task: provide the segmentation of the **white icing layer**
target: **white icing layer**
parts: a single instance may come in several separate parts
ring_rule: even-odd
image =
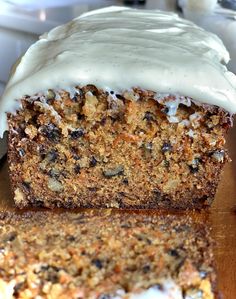
[[[156,287],[152,287],[147,290],[142,292],[138,294],[134,294],[130,296],[130,299],[183,299],[182,293],[180,289],[175,283],[173,280],[170,279],[166,280],[161,284],[163,288],[159,289]]]
[[[19,98],[26,94],[30,95],[50,89],[69,89],[76,85],[94,84],[103,89],[111,89],[118,92],[133,87],[139,87],[157,92],[168,93],[175,93],[193,98],[197,101],[216,105],[225,109],[232,113],[236,113],[236,76],[229,72],[221,62],[227,63],[229,59],[229,54],[220,40],[214,35],[207,32],[188,21],[181,19],[175,14],[157,11],[137,10],[119,7],[112,7],[87,13],[62,26],[56,28],[41,37],[39,41],[32,45],[15,68],[10,78],[5,91],[0,102],[0,137],[7,128],[6,116],[5,112],[15,112],[20,106]]]
[[[160,284],[149,288],[149,289],[142,291],[138,293],[127,294],[124,290],[118,290],[115,295],[110,298],[115,299],[124,299],[122,298],[131,299],[183,299],[183,297],[182,292],[180,288],[171,278],[167,278],[160,281]]]

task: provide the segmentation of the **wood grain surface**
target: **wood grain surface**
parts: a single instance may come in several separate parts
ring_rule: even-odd
[[[215,241],[215,254],[216,266],[218,274],[218,281],[219,287],[225,299],[236,299],[236,183],[235,185],[236,177],[236,127],[229,133],[228,146],[232,162],[228,164],[225,168],[215,201],[212,207],[208,211],[204,211],[204,217],[209,220],[209,224],[212,228],[212,235]],[[0,212],[7,211],[18,212],[14,207],[9,186],[9,179],[7,173],[7,165],[6,161],[0,163]]]

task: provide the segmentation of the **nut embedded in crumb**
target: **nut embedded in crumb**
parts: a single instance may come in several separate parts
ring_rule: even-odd
[[[17,205],[23,205],[24,207],[25,203],[25,196],[23,192],[18,188],[16,188],[14,192],[14,200]]]
[[[58,192],[62,192],[64,188],[62,184],[57,180],[53,178],[49,178],[48,181],[48,188],[52,191]]]
[[[88,119],[92,119],[92,118],[96,111],[96,107],[98,103],[96,96],[94,96],[91,92],[87,92],[85,95],[85,103],[82,109],[84,115],[88,117]]]
[[[37,128],[32,125],[30,125],[26,127],[25,132],[29,137],[30,139],[34,139],[34,137],[36,137],[38,133]]]

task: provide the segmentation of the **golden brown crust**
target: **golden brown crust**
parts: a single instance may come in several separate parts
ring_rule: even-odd
[[[14,298],[36,298],[37,294],[43,298],[72,298],[90,299],[113,298],[119,289],[125,293],[120,298],[129,298],[130,293],[137,293],[152,287],[157,287],[164,292],[164,282],[170,278],[178,287],[183,297],[201,295],[201,299],[210,299],[215,298],[213,292],[215,285],[215,273],[212,264],[212,243],[209,231],[203,222],[188,215],[179,215],[148,213],[137,213],[119,212],[108,210],[86,210],[73,213],[65,212],[25,212],[18,214],[0,214],[0,267],[1,271],[0,286],[6,290],[8,286],[12,291]]]
[[[119,95],[102,91],[91,84],[79,89],[73,97],[67,92],[56,93],[51,90],[45,95],[26,97],[22,100],[23,109],[15,115],[8,114],[10,131],[9,138],[9,155],[10,173],[16,205],[21,208],[28,205],[52,207],[107,207],[139,209],[144,208],[166,208],[171,209],[200,208],[210,205],[213,200],[224,163],[230,160],[224,147],[225,141],[224,136],[231,124],[231,117],[224,111],[216,107],[196,106],[192,100],[191,107],[180,104],[175,117],[179,117],[177,123],[170,123],[174,119],[168,115],[167,100],[178,101],[173,95],[158,102],[158,96],[152,92],[138,89],[131,90]]]

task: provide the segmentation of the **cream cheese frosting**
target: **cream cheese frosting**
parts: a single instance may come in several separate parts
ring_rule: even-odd
[[[182,291],[181,290],[179,286],[177,286],[175,282],[171,279],[165,279],[162,284],[162,288],[160,289],[156,287],[152,287],[145,291],[142,291],[142,292],[138,294],[134,294],[130,296],[130,299],[155,299],[153,298],[160,299],[183,299]]]
[[[126,293],[123,289],[117,290],[115,295],[113,296],[109,296],[109,298],[116,299],[183,299],[183,296],[181,288],[176,284],[174,280],[170,278],[167,278],[162,280],[161,279],[160,283],[147,289],[137,293]]]
[[[221,40],[216,36],[207,32],[188,21],[179,18],[176,14],[158,11],[151,11],[132,9],[121,7],[109,7],[84,14],[68,23],[54,29],[40,37],[39,41],[32,45],[14,68],[0,102],[0,137],[7,128],[6,112],[14,113],[21,106],[20,98],[25,95],[32,95],[49,89],[68,90],[77,85],[93,84],[100,88],[120,92],[134,87],[138,87],[160,93],[177,94],[186,96],[202,103],[219,106],[232,113],[236,113],[236,76],[228,71],[224,63],[228,63],[229,55]]]

